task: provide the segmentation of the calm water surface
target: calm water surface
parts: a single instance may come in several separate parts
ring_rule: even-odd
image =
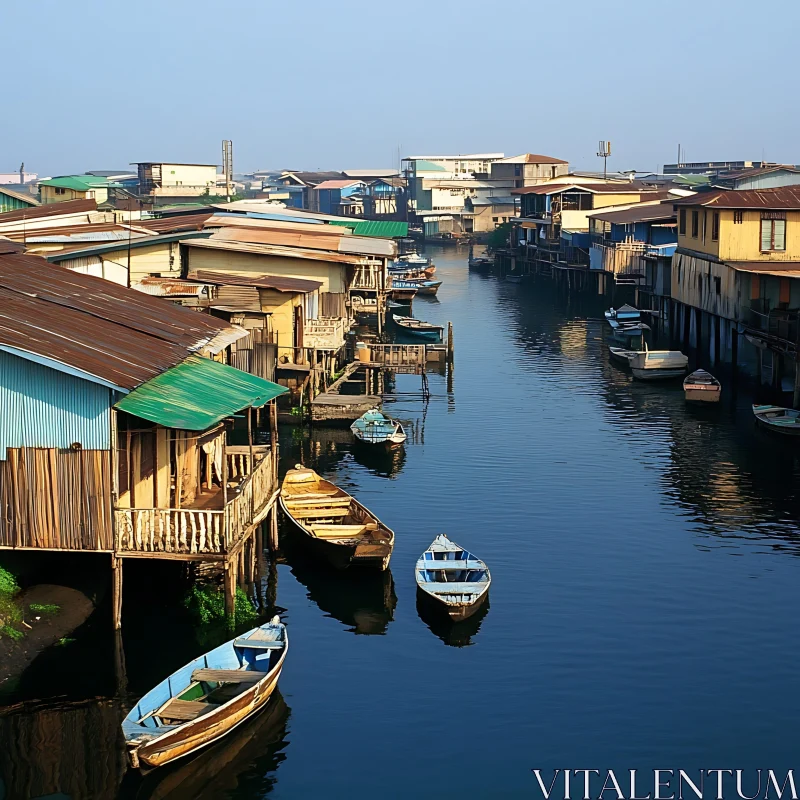
[[[143,782],[126,777],[116,727],[124,700],[89,701],[115,693],[105,619],[85,633],[85,650],[65,650],[57,663],[70,674],[91,672],[81,687],[83,704],[35,709],[0,720],[0,736],[28,743],[0,761],[2,769],[61,776],[40,784],[79,798],[88,786],[107,785],[107,796],[250,798],[349,797],[438,798],[539,796],[531,768],[773,768],[793,766],[800,699],[798,688],[798,462],[796,446],[753,427],[748,388],[726,385],[720,409],[686,408],[679,385],[643,386],[607,362],[601,303],[569,303],[545,285],[516,285],[467,272],[465,251],[434,253],[443,286],[438,301],[416,300],[416,316],[455,327],[456,361],[452,393],[444,376],[430,375],[432,397],[426,405],[419,399],[419,377],[400,376],[387,407],[410,431],[405,453],[384,461],[355,448],[347,431],[283,431],[284,467],[301,459],[358,496],[397,532],[391,575],[354,578],[321,569],[285,541],[283,560],[262,585],[290,627],[291,649],[280,683],[284,704],[201,759]],[[438,532],[445,532],[487,561],[494,575],[488,611],[458,630],[430,627],[417,613],[413,567],[418,556]],[[130,698],[203,649],[177,612],[142,599],[141,609],[127,601],[125,639]],[[20,688],[21,696],[51,696],[50,671],[39,666]],[[53,750],[43,718],[60,718],[63,744]],[[103,774],[69,789],[74,763]]]

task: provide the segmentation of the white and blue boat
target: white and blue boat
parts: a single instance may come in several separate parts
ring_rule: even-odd
[[[145,771],[174,761],[218,740],[266,706],[276,687],[288,649],[288,639],[285,627],[276,616],[269,622],[229,641],[190,662],[161,682],[140,699],[124,720],[122,727],[131,764]]]
[[[462,621],[473,615],[487,598],[491,580],[490,572],[484,562],[451,540],[445,534],[439,534],[417,562],[415,572],[420,600],[426,600],[433,609],[445,613],[452,621]]]
[[[401,290],[413,290],[421,295],[435,295],[443,281],[438,281],[419,279],[412,279],[414,280],[392,278],[391,289],[394,291]]]
[[[351,425],[351,430],[358,440],[367,444],[390,447],[399,447],[405,442],[407,437],[402,426],[399,422],[388,417],[376,408],[366,412]]]

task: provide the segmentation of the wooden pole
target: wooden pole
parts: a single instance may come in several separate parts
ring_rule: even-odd
[[[275,552],[278,548],[278,528],[277,503],[274,503],[269,516],[270,522],[269,547],[272,552]]]
[[[237,583],[237,559],[235,558],[226,558],[224,566],[224,604],[226,620],[229,627],[233,627],[235,620],[235,603]]]
[[[452,365],[454,358],[454,350],[453,327],[452,322],[448,321],[447,328],[447,359],[448,363]]]
[[[112,602],[113,624],[114,630],[120,630],[122,618],[122,584],[123,574],[122,559],[115,555],[112,558]]]
[[[276,400],[270,402],[269,414],[270,418],[270,442],[273,472],[273,490],[277,487],[278,465],[278,434],[277,407]]]
[[[795,371],[793,393],[793,408],[797,409],[800,408],[800,361],[796,360],[794,361]]]

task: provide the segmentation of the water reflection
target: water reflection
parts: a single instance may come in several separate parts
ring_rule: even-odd
[[[291,712],[280,692],[276,690],[267,708],[253,719],[208,749],[188,760],[178,762],[174,766],[156,770],[143,778],[132,771],[128,775],[122,797],[140,800],[192,800],[263,797],[272,791],[277,779],[275,772],[285,759],[288,742],[288,723]]]
[[[388,478],[396,478],[402,470],[406,459],[406,451],[404,446],[390,449],[379,445],[371,445],[356,440],[353,444],[351,453],[355,461],[376,475]]]
[[[125,713],[120,702],[113,700],[92,701],[52,704],[21,704],[0,714],[0,798],[27,800],[54,796],[78,799],[90,798],[99,800],[116,797],[127,767],[120,725]]]
[[[312,558],[304,552],[294,536],[285,540],[284,555],[293,575],[307,590],[307,597],[326,614],[338,620],[355,634],[376,635],[385,634],[389,624],[393,619],[397,601],[392,573],[388,570],[381,572],[352,568],[344,572],[338,572]]]
[[[432,632],[448,646],[460,648],[469,646],[473,644],[473,639],[478,633],[490,607],[490,599],[488,598],[474,615],[461,622],[453,622],[434,610],[418,589],[417,596],[417,611],[419,616]]]

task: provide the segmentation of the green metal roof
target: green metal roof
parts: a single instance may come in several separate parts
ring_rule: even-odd
[[[61,188],[71,189],[77,191],[85,191],[97,188],[119,187],[121,184],[110,181],[106,178],[89,175],[74,175],[72,176],[63,176],[39,181],[39,186],[51,186]]]
[[[440,165],[430,161],[422,159],[417,159],[415,162],[415,172],[426,171],[446,171],[444,167]]]
[[[389,238],[404,238],[408,236],[408,223],[395,221],[381,221],[365,220],[341,221],[331,221],[331,224],[344,227],[353,228],[353,235]]]
[[[289,389],[213,360],[194,355],[135,389],[116,404],[117,409],[166,427],[197,431],[205,430],[237,412],[249,407],[260,407]]]

